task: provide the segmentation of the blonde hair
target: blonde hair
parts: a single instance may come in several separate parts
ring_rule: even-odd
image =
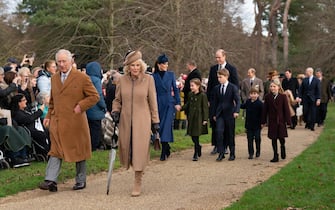
[[[140,68],[141,71],[139,72],[143,73],[145,72],[147,68],[147,64],[141,59],[138,60],[136,60],[141,62],[141,70]],[[129,75],[130,74],[130,70],[129,68],[130,64],[125,66],[124,65],[124,70],[123,68],[125,75]]]
[[[19,76],[23,76],[23,74],[27,73],[30,77],[31,72],[29,68],[27,67],[23,67],[18,70],[18,74]]]
[[[269,83],[271,84],[269,85],[274,84],[279,87],[279,91],[278,92],[282,94],[284,93],[284,91],[281,84],[280,80],[277,78],[273,80]]]

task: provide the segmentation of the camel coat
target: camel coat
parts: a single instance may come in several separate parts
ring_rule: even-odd
[[[50,133],[51,147],[49,155],[55,157],[62,159],[68,162],[77,162],[91,158],[91,146],[89,128],[86,114],[86,110],[96,104],[99,100],[99,96],[89,77],[85,74],[80,72],[75,69],[72,69],[63,85],[61,81],[60,71],[51,77],[51,91],[49,109],[46,118],[50,119],[50,124],[49,129]],[[74,114],[74,108],[78,103],[81,108],[81,114]]]
[[[128,169],[132,164],[134,171],[143,171],[148,163],[150,155],[149,150],[150,145],[151,125],[153,123],[159,123],[158,110],[155,85],[152,76],[142,73],[137,80],[132,80],[129,75],[122,76],[117,84],[115,98],[112,105],[112,112],[120,112],[120,119],[118,127],[119,129],[119,147],[120,161],[123,166]]]

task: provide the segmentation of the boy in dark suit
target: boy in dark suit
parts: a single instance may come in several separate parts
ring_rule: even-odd
[[[249,99],[247,99],[245,103],[241,105],[241,109],[246,109],[246,115],[245,126],[247,134],[248,146],[248,151],[249,155],[248,159],[253,159],[254,151],[254,149],[253,142],[255,138],[256,148],[256,157],[260,157],[261,133],[261,120],[262,114],[263,104],[259,99],[259,90],[255,88],[251,88],[249,92]]]
[[[214,112],[213,115],[213,119],[216,123],[216,127],[217,147],[219,155],[216,160],[220,161],[225,158],[224,155],[224,149],[229,145],[230,154],[229,161],[235,160],[235,118],[237,118],[239,114],[240,104],[240,99],[239,94],[238,87],[228,81],[229,75],[229,71],[226,69],[222,69],[217,71],[218,80],[220,84],[216,86],[213,92],[213,104],[212,104]]]

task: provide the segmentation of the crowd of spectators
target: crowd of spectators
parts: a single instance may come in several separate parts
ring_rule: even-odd
[[[35,55],[24,55],[21,61],[13,57],[9,58],[3,67],[0,67],[0,106],[1,110],[11,110],[11,117],[1,121],[1,129],[6,130],[7,134],[13,136],[21,135],[28,136],[21,129],[22,126],[31,138],[37,140],[48,150],[50,146],[45,144],[48,143],[48,130],[43,127],[40,122],[47,114],[50,96],[51,78],[57,71],[57,66],[55,60],[46,60],[43,65],[34,65]],[[306,73],[294,74],[290,69],[286,69],[282,74],[275,70],[269,72],[265,81],[256,76],[256,69],[251,68],[246,71],[246,77],[238,82],[236,74],[230,75],[231,82],[235,85],[238,85],[242,104],[249,99],[249,91],[253,88],[257,89],[259,94],[259,98],[262,102],[264,96],[270,92],[270,86],[271,82],[278,79],[281,83],[281,87],[287,96],[291,113],[292,111],[290,128],[293,129],[304,121],[306,122],[306,128],[314,130],[314,126],[310,125],[315,122],[317,126],[322,126],[327,112],[327,103],[335,96],[335,86],[332,81],[324,77],[321,69],[316,69],[316,72]],[[101,99],[97,105],[89,110],[87,112],[92,140],[92,151],[106,149],[106,142],[103,137],[101,125],[101,120],[105,118],[105,114],[110,114],[112,110],[112,103],[114,99],[117,82],[120,77],[123,73],[122,68],[115,70],[104,71],[98,62],[92,62],[87,65],[80,65],[79,70],[88,75],[98,91]],[[190,91],[189,83],[192,78],[199,78],[202,83],[202,89],[207,95],[211,101],[210,92],[216,84],[213,83],[213,78],[217,77],[216,72],[220,65],[220,59],[216,56],[219,64],[211,68],[209,91],[207,90],[209,78],[203,77],[204,73],[197,69],[196,62],[190,59],[185,65],[188,72],[175,79],[175,86],[179,91],[174,94],[179,94],[181,105],[187,102],[188,94]],[[29,153],[31,145],[30,141],[23,138],[12,138],[12,141],[19,141],[13,152],[13,148],[4,148],[4,142],[0,139],[2,150],[8,150],[6,154],[10,157],[12,166],[17,167],[25,165],[29,165]],[[309,106],[303,98],[305,93],[301,91],[307,74],[308,77],[312,76],[320,82],[316,85],[320,94],[314,99],[319,101],[315,107],[303,109],[303,105]],[[187,125],[187,112],[176,110],[173,129],[186,129]],[[160,159],[164,159],[169,153],[169,146],[164,145],[165,152]],[[149,67],[146,73],[151,74],[156,69]],[[215,123],[212,119],[209,120],[215,129]],[[215,140],[215,130],[211,137]],[[243,75],[243,71],[239,71],[239,75]],[[1,112],[0,118],[5,118]],[[160,65],[155,66],[159,71]],[[306,113],[312,109],[313,113]],[[244,112],[241,118],[245,118]],[[73,65],[76,65],[73,60]],[[213,150],[214,154],[217,152]]]

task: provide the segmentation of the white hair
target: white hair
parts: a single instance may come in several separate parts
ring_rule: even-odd
[[[57,62],[58,59],[57,59],[60,54],[62,54],[66,55],[69,61],[73,60],[72,59],[72,53],[68,50],[64,49],[60,49],[56,54],[55,57]]]

